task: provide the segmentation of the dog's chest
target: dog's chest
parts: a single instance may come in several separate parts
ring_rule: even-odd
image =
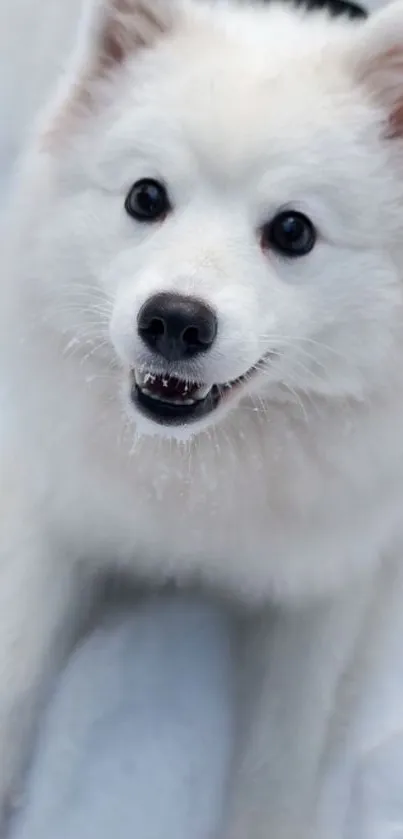
[[[142,437],[136,440],[136,431],[126,419],[120,396],[114,393],[107,399],[83,388],[72,373],[71,387],[67,376],[61,386],[58,378],[35,378],[35,393],[25,386],[20,395],[33,420],[24,453],[24,466],[33,457],[39,473],[48,474],[44,525],[57,528],[74,552],[101,564],[115,563],[151,578],[199,579],[255,598],[276,592],[297,595],[323,590],[372,562],[398,529],[403,530],[403,443],[400,420],[382,409],[382,413],[346,409],[313,411],[307,416],[287,405],[274,403],[259,415],[241,407],[228,421],[199,435],[191,445],[179,446],[174,440]],[[24,468],[27,475],[36,470]]]
[[[58,511],[61,525],[96,562],[117,563],[153,578],[178,577],[185,580],[199,579],[255,597],[279,590],[322,589],[330,578],[337,579],[378,553],[385,512],[380,510],[380,497],[393,526],[393,501],[379,477],[377,496],[372,496],[369,483],[359,474],[360,464],[349,459],[343,451],[338,458],[329,446],[319,447],[309,434],[304,441],[283,423],[282,433],[275,425],[262,436],[253,423],[231,436],[208,436],[197,445],[180,449],[159,441],[141,441],[131,450],[110,445],[107,440],[83,439],[65,446],[62,501]]]

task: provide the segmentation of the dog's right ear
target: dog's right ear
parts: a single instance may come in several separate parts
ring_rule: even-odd
[[[81,118],[96,106],[97,94],[101,84],[116,72],[138,53],[152,48],[172,31],[175,23],[179,18],[183,0],[87,0],[80,29],[75,53],[69,70],[46,121],[46,128],[42,135],[48,148],[60,143],[61,137],[69,135],[77,118]]]
[[[82,28],[81,49],[83,62],[86,67],[87,81],[104,76],[125,62],[131,55],[145,48],[151,48],[155,42],[169,32],[173,24],[175,0],[91,0],[86,8],[84,24]]]

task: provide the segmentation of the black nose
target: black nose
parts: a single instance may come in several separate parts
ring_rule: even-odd
[[[213,311],[205,304],[197,299],[170,293],[159,293],[150,298],[141,308],[138,318],[138,333],[146,345],[170,361],[184,360],[210,349],[215,339],[217,332],[217,319]]]

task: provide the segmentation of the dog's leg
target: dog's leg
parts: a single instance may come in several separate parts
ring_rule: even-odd
[[[360,636],[373,586],[364,582],[359,588],[328,602],[264,611],[261,615],[246,622],[241,631],[239,671],[241,681],[239,693],[240,704],[234,779],[226,839],[313,839],[313,831],[315,802],[320,791],[317,785],[321,775],[320,767],[327,745],[340,682]]]
[[[231,626],[222,610],[197,599],[174,595],[148,598],[124,610],[121,605],[75,650],[58,684],[40,735],[38,752],[27,784],[28,796],[12,833],[12,839],[109,839],[117,831],[120,837],[148,839],[210,839],[217,836],[228,777],[232,732],[232,707]]]
[[[71,622],[78,613],[77,597],[71,568],[63,556],[52,556],[49,548],[32,531],[21,517],[18,534],[16,527],[10,531],[9,521],[3,531],[0,557],[0,838],[5,835],[7,818],[20,791],[19,785],[29,754],[30,743],[35,731],[35,719],[54,668],[58,666],[68,635],[66,621]]]

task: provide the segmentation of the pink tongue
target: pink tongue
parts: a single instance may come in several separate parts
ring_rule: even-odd
[[[197,391],[199,386],[197,384],[187,383],[174,377],[169,377],[165,378],[161,376],[157,376],[152,382],[147,383],[148,389],[155,395],[162,399],[184,399],[193,398]]]

